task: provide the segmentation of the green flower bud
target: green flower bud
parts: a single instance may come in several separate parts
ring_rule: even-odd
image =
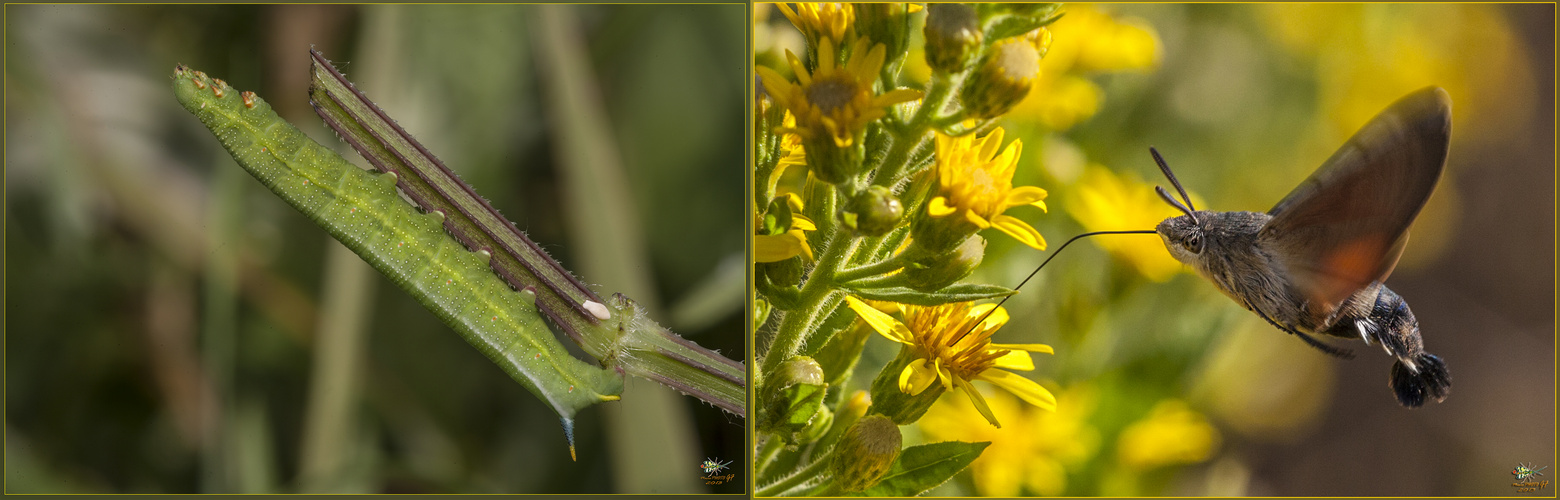
[[[755,298],[753,302],[753,331],[758,331],[762,325],[766,322],[769,315],[772,310],[769,302],[762,298]]]
[[[872,415],[863,418],[850,428],[842,438],[835,451],[832,463],[835,485],[839,492],[850,493],[862,491],[875,484],[886,474],[900,453],[902,442],[902,436],[896,424],[881,415]]]
[[[1040,55],[1032,42],[1022,37],[1014,37],[999,41],[991,46],[961,93],[961,98],[970,116],[985,119],[998,117],[1011,109],[1027,96],[1040,71]]]
[[[980,29],[978,15],[973,7],[965,4],[944,4],[937,3],[927,5],[927,16],[923,32],[925,40],[925,52],[928,65],[936,71],[948,73],[957,73],[963,71],[970,63],[983,41],[983,35]]]
[[[815,416],[806,426],[796,433],[794,441],[798,444],[803,444],[815,442],[827,434],[835,420],[835,414],[826,406],[821,406]]]
[[[777,380],[783,388],[797,384],[820,385],[824,384],[824,372],[821,366],[813,358],[806,356],[797,356],[788,360],[779,368]]]
[[[946,390],[940,383],[933,383],[919,394],[913,395],[902,392],[899,386],[900,376],[909,365],[920,357],[914,347],[903,346],[898,356],[879,373],[872,383],[870,396],[872,403],[871,412],[888,418],[898,425],[907,425],[918,421]]]
[[[915,216],[911,224],[912,250],[929,255],[941,254],[954,250],[970,236],[981,230],[960,213],[935,218],[923,210]]]
[[[764,262],[754,264],[774,285],[781,287],[792,286],[799,283],[803,275],[804,267],[801,255],[776,262]]]
[[[899,63],[906,54],[910,29],[910,18],[906,9],[906,3],[857,3],[852,4],[856,20],[855,27],[858,34],[874,42],[883,44],[886,50],[885,68],[897,68]]]
[[[844,224],[865,236],[879,236],[887,233],[897,226],[903,214],[903,207],[899,199],[886,187],[874,185],[855,196],[842,214]]]
[[[923,292],[934,292],[958,281],[969,275],[982,261],[986,241],[978,235],[972,235],[952,251],[940,254],[929,255],[923,258],[914,260],[904,268],[904,275],[911,288]]]
[[[831,184],[839,184],[847,181],[860,172],[865,156],[864,142],[860,136],[849,145],[842,147],[837,144],[834,138],[826,134],[819,134],[819,136],[803,140],[803,148],[806,152],[807,165],[818,179]]]
[[[828,387],[824,382],[824,372],[820,365],[808,356],[796,356],[784,363],[764,386],[760,395],[760,407],[759,430],[779,435],[791,446],[815,439],[826,431],[833,416],[822,403]],[[820,418],[827,421],[819,422]]]

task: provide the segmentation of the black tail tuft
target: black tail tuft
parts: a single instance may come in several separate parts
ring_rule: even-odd
[[[1449,393],[1451,377],[1444,363],[1439,357],[1426,353],[1420,353],[1414,357],[1413,361],[1417,371],[1411,369],[1401,360],[1396,361],[1392,369],[1389,383],[1399,401],[1403,406],[1413,408],[1422,406],[1428,398],[1438,403],[1444,400]]]

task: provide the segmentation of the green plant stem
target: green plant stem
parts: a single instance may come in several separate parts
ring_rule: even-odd
[[[834,276],[859,245],[861,238],[842,232],[834,232],[825,245],[826,249],[801,291],[800,306],[787,314],[782,322],[774,340],[765,356],[762,373],[773,373],[783,361],[796,354],[812,333],[812,328],[831,312],[840,299]]]
[[[934,75],[929,89],[920,106],[909,122],[901,129],[893,131],[893,144],[882,162],[872,183],[879,186],[891,187],[897,184],[912,152],[918,149],[928,137],[931,121],[942,109],[946,108],[953,95],[953,91],[964,79],[959,75],[944,77]]]
[[[832,454],[826,454],[805,467],[771,484],[759,488],[754,491],[754,497],[769,496],[777,496],[804,484],[808,481],[814,479],[821,473],[827,471],[831,462]]]
[[[905,263],[900,254],[881,261],[853,268],[844,269],[835,275],[835,281],[841,284],[848,283],[853,281],[886,273],[904,267]],[[857,252],[867,256],[875,252],[878,248],[880,241],[868,241],[861,246],[867,252]]]
[[[760,479],[764,477],[764,472],[784,448],[783,440],[773,436],[768,436],[764,441],[759,452],[755,457],[755,465],[754,470]]]

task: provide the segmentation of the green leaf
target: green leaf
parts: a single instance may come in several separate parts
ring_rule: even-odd
[[[921,292],[905,287],[897,287],[869,289],[853,289],[852,292],[860,298],[901,303],[913,305],[928,306],[1004,297],[1017,293],[1018,291],[995,285],[970,283],[958,283],[934,292]]]
[[[506,219],[430,152],[381,110],[317,51],[311,50],[311,103],[324,122],[380,171],[397,174],[396,186],[424,211],[442,213],[444,230],[467,248],[486,251],[489,265],[498,276],[516,290],[534,287],[538,309],[566,332],[592,357],[603,360],[613,353],[605,340],[615,336],[610,328],[599,328],[601,322],[586,304],[605,302]]]
[[[904,497],[917,496],[942,484],[964,469],[980,455],[990,442],[967,443],[954,441],[921,445],[906,448],[884,477],[875,485],[855,495],[858,496]]]
[[[513,378],[556,410],[572,442],[572,418],[578,410],[600,402],[617,400],[624,384],[620,373],[574,358],[548,328],[538,307],[538,293],[531,287],[516,291],[494,274],[488,251],[469,250],[445,232],[443,213],[421,213],[398,195],[396,187],[403,177],[393,173],[369,173],[314,141],[277,115],[264,99],[181,65],[173,75],[173,91],[180,104],[200,120],[245,170],[424,305]]]

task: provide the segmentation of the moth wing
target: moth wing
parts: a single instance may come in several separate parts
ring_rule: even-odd
[[[1387,278],[1401,255],[1407,239],[1407,231],[1435,187],[1443,169],[1448,150],[1451,124],[1450,100],[1444,89],[1429,87],[1403,97],[1367,123],[1305,181],[1270,210],[1271,219],[1260,232],[1260,241],[1273,250],[1299,290],[1308,297],[1315,311],[1328,315],[1343,301],[1370,283]]]

